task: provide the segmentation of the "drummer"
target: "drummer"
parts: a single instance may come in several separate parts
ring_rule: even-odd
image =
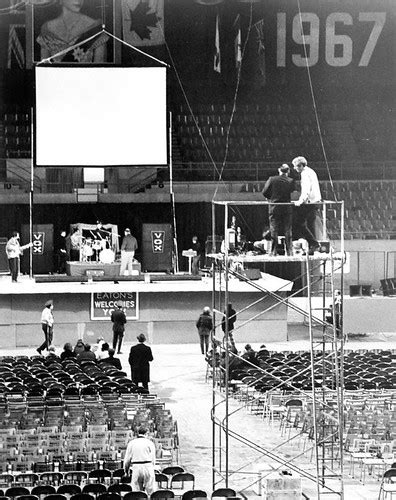
[[[106,249],[106,240],[108,236],[109,232],[104,229],[102,221],[98,220],[96,223],[96,229],[90,232],[94,239],[92,246],[94,251],[93,255],[92,260],[99,261],[100,254],[101,250]]]
[[[132,235],[130,229],[126,228],[124,232],[124,236],[121,247],[121,258],[120,275],[123,276],[127,270],[127,275],[132,275],[132,266],[134,258],[135,252],[137,250],[138,246],[136,238]]]

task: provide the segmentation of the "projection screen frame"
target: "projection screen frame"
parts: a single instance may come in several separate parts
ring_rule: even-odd
[[[34,69],[35,76],[34,81],[35,92],[34,95],[34,107],[32,108],[33,116],[32,122],[33,126],[32,142],[33,146],[33,157],[34,167],[39,168],[51,167],[60,168],[104,168],[108,167],[115,168],[135,167],[148,168],[152,167],[165,168],[169,168],[170,156],[169,129],[170,124],[169,105],[168,75],[167,66],[163,67],[159,66],[144,66],[140,67],[113,65],[110,67],[107,65],[88,65],[81,64],[77,65],[53,64],[35,64]],[[98,163],[86,164],[82,163],[68,164],[37,163],[37,95],[36,80],[37,82],[36,72],[40,67],[47,68],[76,69],[104,69],[108,71],[112,69],[150,69],[155,68],[165,70],[165,121],[163,133],[165,142],[165,147],[166,163],[158,162],[140,163],[136,162],[120,163]]]

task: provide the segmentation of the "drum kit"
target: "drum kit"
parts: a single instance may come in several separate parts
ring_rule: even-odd
[[[111,248],[110,243],[108,238],[101,239],[85,238],[83,236],[80,250],[81,260],[83,262],[99,262],[105,264],[112,264],[115,260],[115,251]]]

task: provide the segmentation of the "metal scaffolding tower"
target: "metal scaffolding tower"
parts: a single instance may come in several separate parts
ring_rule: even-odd
[[[217,253],[214,244],[210,256],[213,260],[212,266],[213,286],[212,303],[215,327],[212,338],[212,371],[213,375],[212,420],[212,488],[225,487],[243,470],[230,470],[230,439],[243,444],[277,465],[276,469],[285,468],[316,484],[317,498],[327,497],[344,499],[343,476],[343,361],[344,349],[343,326],[343,270],[345,261],[344,242],[344,202],[322,202],[323,225],[323,240],[328,241],[329,212],[339,221],[332,226],[339,230],[339,250],[335,251],[331,242],[323,253],[288,256],[251,255],[230,250],[227,232],[229,225],[229,208],[236,205],[267,205],[269,202],[212,201],[212,241],[215,242],[216,215],[215,205],[224,206],[224,240],[222,252]],[[279,304],[283,304],[302,315],[307,326],[310,341],[309,368],[300,368],[298,374],[292,369],[286,377],[280,378],[263,368],[255,366],[256,378],[244,384],[247,396],[245,401],[241,401],[238,409],[230,411],[230,400],[234,386],[230,377],[230,364],[233,358],[241,358],[233,352],[233,335],[238,329],[228,332],[228,321],[224,321],[225,331],[217,334],[224,315],[223,310],[230,301],[229,280],[235,278],[244,281],[264,296],[270,296]],[[303,395],[307,402],[306,414],[310,415],[309,424],[303,429],[311,446],[292,457],[283,457],[279,450],[261,446],[247,437],[240,429],[233,429],[230,423],[230,414],[255,405],[262,408],[262,401],[278,391],[286,391],[293,396]],[[251,263],[286,262],[301,262],[303,285],[289,294],[269,291],[259,282],[250,280],[239,271]],[[310,452],[314,464],[312,473],[301,467],[300,458]],[[272,379],[272,387],[263,393],[256,389],[257,383]],[[307,307],[301,308],[292,300],[295,296],[305,294]],[[316,307],[318,299],[313,300],[313,290],[320,285],[321,307]],[[326,313],[331,310],[333,315],[332,324],[326,318]],[[339,293],[335,289],[335,273],[339,279]],[[305,385],[296,382],[302,375],[307,379]],[[274,308],[273,304],[267,308],[263,307],[262,315]],[[223,358],[223,367],[218,364],[219,357]],[[251,306],[246,306],[243,311],[247,312]],[[260,297],[253,304],[262,302]],[[249,321],[256,319],[256,313]]]

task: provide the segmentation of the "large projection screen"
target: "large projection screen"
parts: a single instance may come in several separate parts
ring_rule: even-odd
[[[92,67],[70,67],[38,66],[35,72],[36,98],[35,121],[35,157],[37,166],[95,166],[140,165],[167,165],[166,68],[158,67],[126,68]]]

